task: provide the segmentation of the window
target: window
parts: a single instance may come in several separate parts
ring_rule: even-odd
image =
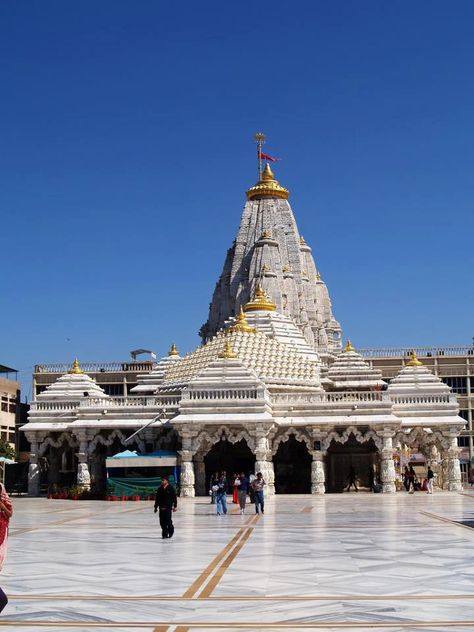
[[[467,377],[442,377],[442,381],[452,388],[453,392],[460,394],[467,394]]]
[[[464,410],[464,409],[459,411],[459,415],[465,420],[468,421],[468,410]]]
[[[459,436],[457,439],[458,443],[458,447],[465,447],[463,448],[469,447],[469,437],[467,436]]]
[[[121,384],[100,384],[101,388],[104,390],[107,395],[112,396],[119,397],[123,396],[123,385]]]

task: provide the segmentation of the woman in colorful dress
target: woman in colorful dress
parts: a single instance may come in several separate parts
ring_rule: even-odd
[[[8,531],[9,521],[13,513],[11,501],[5,489],[4,485],[0,482],[0,569],[1,571],[6,556],[7,548]],[[8,598],[0,587],[0,613],[4,609],[8,602]]]

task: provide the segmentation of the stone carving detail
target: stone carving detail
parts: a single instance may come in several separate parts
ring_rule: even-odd
[[[311,494],[325,494],[325,472],[323,460],[323,454],[319,451],[313,451],[313,459],[311,467]]]
[[[87,463],[79,463],[78,465],[77,480],[77,484],[85,488],[90,488],[90,484],[91,482],[89,469]]]
[[[382,444],[382,438],[374,431],[370,430],[363,434],[356,426],[348,426],[341,435],[336,431],[331,431],[322,442],[322,447],[325,452],[328,449],[333,439],[337,442],[343,444],[347,442],[352,434],[358,442],[363,443],[372,439],[377,448],[381,450]]]
[[[63,432],[56,441],[52,437],[48,437],[42,442],[38,452],[38,456],[44,455],[46,451],[49,446],[56,448],[60,448],[66,441],[72,449],[78,446],[77,442],[71,434]]]
[[[183,497],[195,497],[195,483],[194,466],[192,461],[193,453],[186,450],[180,451],[181,461],[180,490],[180,495]]]
[[[108,446],[112,445],[115,439],[119,438],[122,444],[128,448],[126,449],[131,449],[131,446],[136,445],[141,452],[145,452],[145,445],[143,440],[135,436],[131,443],[127,444],[123,443],[127,436],[120,430],[116,429],[107,437],[106,437],[98,433],[90,443],[89,442],[88,454],[92,455],[96,448],[99,442],[103,445]]]
[[[202,444],[206,442],[211,445],[218,443],[223,438],[233,444],[238,442],[244,439],[251,451],[255,451],[255,441],[245,429],[237,431],[233,430],[226,426],[221,426],[211,434],[206,431],[200,432],[193,442],[193,447],[197,452]]]
[[[280,444],[287,441],[291,435],[294,435],[296,440],[305,443],[307,447],[310,452],[312,451],[312,443],[310,438],[303,432],[297,429],[289,428],[282,434],[276,437],[273,441],[273,447],[272,452],[274,456],[277,452]]]
[[[275,493],[274,476],[274,468],[272,460],[256,460],[255,467],[255,472],[261,472],[266,483],[265,494],[272,497]]]

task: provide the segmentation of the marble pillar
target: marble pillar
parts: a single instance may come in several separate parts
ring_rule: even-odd
[[[89,470],[88,457],[88,450],[89,442],[82,438],[80,440],[78,456],[77,484],[84,489],[90,489],[91,479]]]
[[[180,489],[180,497],[195,497],[195,477],[193,461],[193,452],[189,450],[181,450],[179,452],[181,459]]]
[[[315,450],[311,452],[313,458],[311,468],[311,494],[325,494],[325,478],[324,457],[324,453],[320,450]]]
[[[31,443],[29,464],[28,475],[28,494],[31,496],[38,496],[40,489],[40,472],[38,462],[38,453],[39,447],[36,438],[31,439],[27,436]]]
[[[266,483],[265,491],[268,496],[273,496],[275,492],[274,468],[272,458],[272,452],[269,446],[269,442],[267,434],[258,434],[255,452],[256,461],[255,466],[255,473],[261,472]]]
[[[385,434],[382,438],[383,442],[381,452],[381,457],[380,476],[382,484],[382,489],[383,493],[395,493],[396,491],[395,478],[396,480],[395,466],[393,458],[393,452],[392,437]]]
[[[207,495],[208,491],[206,487],[205,464],[203,455],[195,455],[194,458],[195,484],[196,495],[203,496]]]
[[[450,437],[450,446],[443,454],[443,460],[445,467],[445,488],[449,491],[462,491],[461,472],[459,457],[459,450],[457,442],[457,436]]]

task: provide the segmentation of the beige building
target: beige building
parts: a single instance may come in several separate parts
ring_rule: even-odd
[[[0,395],[1,399],[0,416],[0,435],[3,440],[11,444],[13,448],[15,445],[15,434],[16,422],[19,410],[20,398],[20,385],[17,379],[17,370],[0,364]]]

